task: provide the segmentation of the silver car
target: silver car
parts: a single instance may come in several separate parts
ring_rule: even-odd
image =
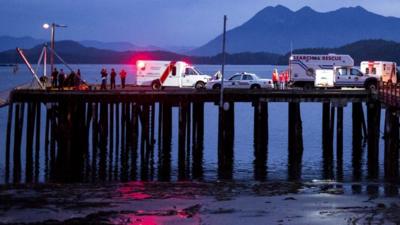
[[[224,88],[235,89],[252,89],[271,88],[271,90],[274,86],[273,83],[271,79],[263,79],[259,78],[256,74],[252,73],[242,72],[244,73],[237,73],[233,75],[228,79],[227,80],[225,79],[223,84]],[[221,80],[219,79],[217,80],[213,80],[209,81],[206,85],[206,89],[220,89],[221,87]]]

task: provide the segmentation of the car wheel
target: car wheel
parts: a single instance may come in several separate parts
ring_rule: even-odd
[[[221,84],[214,84],[213,87],[214,90],[217,90],[221,89]]]
[[[157,80],[155,81],[153,81],[151,86],[153,90],[160,90],[161,88],[161,83]]]
[[[251,90],[256,89],[260,89],[261,88],[260,85],[255,84],[251,86],[250,89],[253,89]]]
[[[196,89],[204,89],[205,87],[205,83],[201,81],[200,81],[196,83],[195,86]]]

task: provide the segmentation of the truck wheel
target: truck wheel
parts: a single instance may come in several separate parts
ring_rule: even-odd
[[[365,86],[366,89],[369,90],[376,90],[377,88],[377,83],[372,81],[368,82],[367,82]]]
[[[217,90],[221,89],[221,84],[214,84],[213,87],[214,90]]]
[[[151,85],[152,89],[155,90],[160,90],[161,89],[161,85],[159,81],[157,80],[158,81],[153,81]]]
[[[205,83],[201,81],[199,81],[195,84],[195,88],[198,89],[204,89],[205,87]]]
[[[312,83],[308,83],[308,82],[304,84],[303,89],[306,90],[310,90],[314,89],[314,85],[313,87]]]
[[[261,88],[260,85],[256,84],[252,84],[254,85],[251,85],[250,89],[253,89],[251,90],[256,89],[260,89]]]

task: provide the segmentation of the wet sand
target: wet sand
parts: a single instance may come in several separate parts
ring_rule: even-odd
[[[215,182],[211,183],[195,182],[179,182],[173,183],[151,182],[132,182],[128,183],[102,184],[69,184],[65,185],[53,184],[26,186],[0,186],[0,224],[125,224],[144,225],[167,224],[188,225],[197,224],[201,225],[226,224],[232,225],[253,224],[325,224],[400,224],[400,200],[398,196],[398,186],[391,185],[390,193],[382,185],[344,184],[329,182],[295,183],[287,182],[270,182],[262,183],[240,182]],[[365,189],[367,193],[358,192]]]

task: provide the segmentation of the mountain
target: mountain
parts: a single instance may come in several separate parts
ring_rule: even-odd
[[[91,47],[99,49],[105,49],[119,51],[128,51],[137,49],[138,46],[131,44],[133,43],[125,42],[104,42],[93,40],[85,40],[78,42],[82,45],[87,47]]]
[[[221,64],[222,55],[218,54],[214,56],[190,56],[164,51],[124,51],[124,52],[86,47],[75,41],[60,41],[55,43],[56,51],[67,63],[76,64],[134,64],[138,59],[149,60],[179,60],[188,61],[195,64]],[[363,40],[336,48],[309,48],[294,50],[293,53],[304,54],[326,54],[330,53],[343,54],[350,54],[354,59],[357,66],[361,61],[368,60],[375,60],[394,61],[400,64],[400,43],[392,41],[378,40]],[[243,52],[245,53],[226,54],[226,64],[246,65],[288,65],[289,53],[283,55],[264,52]],[[0,64],[5,64],[22,63],[22,61],[14,49],[0,52]],[[24,51],[30,62],[36,62],[44,45],[39,45],[35,47]],[[57,59],[55,63],[60,63]]]
[[[36,39],[31,37],[26,36],[24,37],[18,37],[4,36],[0,36],[0,51],[10,50],[11,49],[15,49],[16,47],[25,48],[31,48],[41,43],[44,43],[45,41],[40,39]]]
[[[198,64],[221,64],[222,55],[218,55],[207,57],[191,57],[184,55],[166,51],[123,51],[123,52],[83,46],[82,44],[74,41],[59,41],[55,43],[56,52],[68,63],[73,64],[135,64],[137,60],[141,59],[146,60],[178,60],[187,61]],[[229,64],[263,64],[267,63],[272,64],[276,64],[282,55],[266,53],[259,52],[261,53],[249,53],[227,54],[226,57],[226,62]],[[9,50],[7,51],[0,52],[0,64],[5,64],[22,63],[22,61],[15,50]],[[42,50],[43,46],[42,44],[30,49],[25,49],[24,52],[30,62],[37,62],[39,56]],[[55,62],[60,63],[56,57]]]
[[[275,7],[266,7],[249,20],[242,25],[231,30],[227,31],[227,52],[231,53],[244,52],[269,52],[282,54],[289,51],[292,43],[294,48],[329,47],[337,47],[360,40],[371,39],[383,39],[387,40],[400,41],[400,19],[393,17],[386,17],[372,13],[361,7],[356,7],[342,8],[334,11],[323,13],[315,11],[309,7],[305,7],[297,11],[293,11],[283,6],[279,5]],[[220,53],[222,48],[222,36],[220,35],[204,45],[188,53],[191,55],[214,55]]]

